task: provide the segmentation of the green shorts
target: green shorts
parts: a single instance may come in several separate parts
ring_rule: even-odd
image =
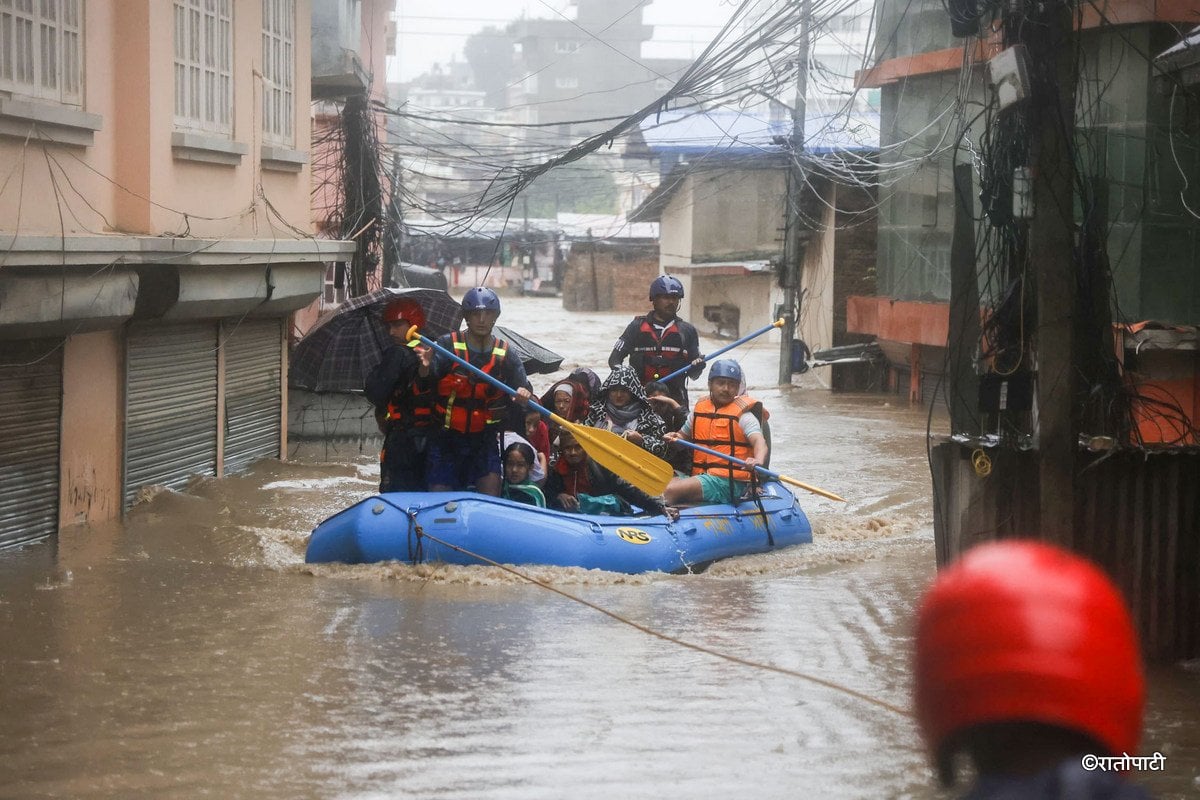
[[[731,481],[726,477],[717,476],[709,473],[703,473],[697,476],[701,485],[704,502],[712,504],[725,503],[734,503],[745,494],[749,485],[748,481],[733,480],[731,485]]]

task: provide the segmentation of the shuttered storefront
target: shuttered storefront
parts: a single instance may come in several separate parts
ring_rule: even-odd
[[[62,379],[62,339],[3,342],[0,360],[0,548],[49,537],[57,532],[59,509],[59,464]]]
[[[281,421],[281,374],[282,320],[244,321],[224,326],[222,334],[225,356],[225,415],[224,472],[230,474],[243,471],[260,458],[278,458],[280,453]]]
[[[140,487],[154,484],[180,489],[191,474],[214,475],[216,466],[217,402],[217,324],[209,323],[131,328],[127,340],[126,371],[126,413],[124,495],[125,508],[132,504]]]

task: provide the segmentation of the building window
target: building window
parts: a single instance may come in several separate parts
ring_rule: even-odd
[[[555,41],[555,52],[561,54],[567,54],[576,52],[579,49],[580,45],[578,41]]]
[[[290,146],[293,142],[294,98],[294,32],[295,0],[263,0],[262,58],[263,64],[263,132],[266,140]]]
[[[556,88],[561,89],[571,89],[578,88],[579,84],[579,80],[578,77],[569,76],[567,77],[560,77],[556,78],[555,83]]]
[[[82,3],[78,0],[0,0],[0,89],[22,96],[77,106],[82,105]]]
[[[175,88],[175,122],[178,127],[227,134],[232,132],[233,85],[232,76],[232,0],[174,0]]]

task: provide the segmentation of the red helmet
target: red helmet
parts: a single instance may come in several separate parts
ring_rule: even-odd
[[[915,701],[918,720],[927,743],[942,762],[948,738],[978,724],[1007,721],[1039,722],[1087,734],[1115,755],[1134,753],[1141,733],[1144,684],[1136,635],[1122,596],[1106,576],[1088,561],[1058,548],[1034,541],[1006,541],[977,546],[941,573],[923,597],[917,616],[915,682]]]
[[[385,324],[403,320],[422,329],[425,325],[425,315],[420,305],[411,299],[401,298],[390,302],[384,311],[383,318]]]

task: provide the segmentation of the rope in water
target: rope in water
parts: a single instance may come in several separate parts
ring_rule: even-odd
[[[428,533],[414,521],[414,526],[419,537],[426,537],[442,546],[476,559],[482,563],[495,567],[514,576],[594,610],[614,620],[654,637],[682,647],[733,663],[764,670],[811,682],[906,717],[912,717],[911,711],[834,682],[806,673],[770,664],[750,660],[680,639],[649,627],[543,581],[514,567],[497,562],[487,557],[443,540]]]

